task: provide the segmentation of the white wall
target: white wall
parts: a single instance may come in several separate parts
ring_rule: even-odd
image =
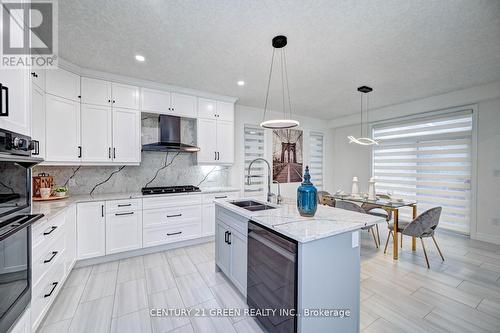
[[[263,110],[256,108],[239,105],[236,105],[235,110],[235,163],[232,169],[232,185],[243,188],[245,178],[244,169],[244,124],[258,125],[262,120]],[[303,143],[304,147],[303,152],[304,166],[308,164],[309,146],[309,135],[310,131],[315,131],[325,133],[324,142],[326,152],[331,144],[331,132],[328,128],[328,122],[323,120],[312,118],[294,115],[294,119],[297,119],[300,123],[299,129],[303,130],[304,139]],[[324,189],[331,187],[332,180],[331,173],[331,168],[332,164],[331,160],[332,154],[330,152],[325,154]],[[290,183],[286,184],[281,184],[281,194],[286,197],[296,199],[296,190],[300,183]],[[266,144],[265,151],[265,157],[271,164],[272,158],[272,130],[265,130],[265,140]],[[266,118],[273,117],[282,117],[282,113],[269,112]],[[272,192],[277,194],[277,185],[273,185]]]
[[[476,181],[474,185],[476,197],[471,218],[471,237],[473,238],[500,244],[500,85],[500,81],[489,84],[391,106],[374,110],[370,114],[370,119],[377,121],[467,105],[475,106],[477,110],[476,136],[477,138]],[[329,121],[332,128],[333,146],[328,148],[333,154],[333,166],[334,174],[332,182],[332,190],[334,191],[339,188],[350,190],[350,183],[354,175],[360,177],[361,189],[366,187],[367,180],[371,172],[370,168],[371,150],[360,147],[348,146],[346,135],[359,132],[359,125],[351,126],[359,120],[359,116],[348,116]]]

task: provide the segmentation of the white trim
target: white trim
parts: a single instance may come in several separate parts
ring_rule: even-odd
[[[471,239],[482,241],[486,242],[500,245],[500,239],[498,236],[498,235],[489,234],[479,233],[476,232],[473,238],[471,233]]]
[[[471,201],[470,224],[470,237],[473,239],[478,239],[477,226],[477,201],[478,179],[477,171],[478,149],[478,125],[479,117],[478,106],[474,105],[472,108],[472,133],[471,156],[472,165],[471,174]],[[496,236],[496,240],[500,245],[500,240]]]

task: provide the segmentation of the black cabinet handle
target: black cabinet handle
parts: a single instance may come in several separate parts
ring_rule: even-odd
[[[217,160],[220,160],[220,152],[217,152]]]
[[[182,233],[182,231],[178,231],[180,232],[171,233],[167,233],[167,236],[177,235]]]
[[[113,158],[116,158],[116,148],[113,148]]]
[[[104,205],[101,205],[101,216],[104,217]]]
[[[167,215],[167,218],[179,217],[183,215],[181,214],[177,214],[173,215]]]
[[[133,204],[128,203],[130,204],[119,204],[116,206],[121,207],[128,207],[132,205]]]
[[[109,147],[108,150],[108,158],[111,159],[111,147]]]
[[[113,100],[112,103],[115,103],[115,100]]]
[[[223,196],[215,196],[215,199],[222,199],[227,198],[227,195]]]
[[[227,242],[230,246],[231,244],[231,237],[232,233],[230,232],[228,232],[228,242]]]
[[[225,231],[225,243],[228,243],[228,231]]]
[[[57,230],[57,226],[52,226],[50,231],[47,231],[42,234],[45,236],[51,234],[56,228]]]
[[[78,146],[78,158],[81,158],[82,156],[82,146]]]
[[[51,262],[58,253],[58,251],[54,251],[53,250],[52,255],[49,259],[45,260],[44,259],[44,263],[48,263]]]
[[[217,160],[217,152],[214,152],[214,160]]]
[[[32,140],[32,150],[33,150],[35,151],[31,154],[34,155],[39,155],[40,152],[39,147],[39,141],[35,140]]]
[[[9,115],[9,105],[8,88],[0,83],[0,116],[8,117]],[[4,96],[3,91],[5,91],[5,110],[3,110],[3,104],[4,106],[3,98]]]
[[[127,212],[125,213],[115,213],[115,216],[132,215],[134,214],[134,212]]]
[[[111,101],[112,100],[108,99],[108,103],[111,103]]]
[[[52,284],[52,288],[50,292],[49,293],[44,295],[44,298],[50,297],[56,288],[59,282],[53,282]]]

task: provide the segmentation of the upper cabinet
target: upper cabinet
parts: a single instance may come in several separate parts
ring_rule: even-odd
[[[196,107],[196,97],[178,93],[172,93],[153,89],[143,88],[141,95],[141,111],[146,112],[172,115],[191,118],[196,118],[197,114]]]
[[[124,84],[112,83],[112,101],[113,107],[133,109],[138,110],[139,108],[139,88],[135,86],[126,85]]]
[[[42,90],[43,91],[45,91],[45,81],[46,71],[45,69],[37,68],[35,69],[31,69],[30,74],[32,78],[32,83]]]
[[[198,117],[206,119],[214,119],[228,121],[234,121],[234,104],[226,102],[211,100],[202,98],[198,98]]]
[[[31,131],[30,102],[30,83],[29,67],[16,69],[4,69],[0,70],[0,91],[1,95],[0,102],[0,128],[25,135],[30,136]]]
[[[80,76],[65,70],[61,69],[48,69],[46,72],[46,80],[45,89],[47,93],[56,96],[79,102],[80,100]]]
[[[81,97],[82,103],[87,104],[133,109],[139,109],[139,87],[127,85],[116,83],[112,83],[108,81],[83,77],[81,78]]]

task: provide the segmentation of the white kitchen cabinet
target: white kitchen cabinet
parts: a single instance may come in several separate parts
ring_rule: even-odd
[[[246,294],[247,284],[247,237],[244,235],[232,229],[231,228],[230,233],[228,238],[231,249],[230,272],[230,276],[232,281],[239,290],[244,294]]]
[[[33,85],[32,89],[31,100],[31,112],[32,124],[31,135],[32,139],[38,141],[38,156],[44,159],[46,158],[45,153],[46,141],[45,134],[46,136],[45,109],[45,94],[43,90],[37,86]],[[35,152],[31,153],[35,155]]]
[[[112,83],[112,103],[113,107],[121,108],[125,108],[139,110],[139,88],[135,86],[128,85],[116,83]]]
[[[119,108],[113,107],[113,128],[112,135],[113,147],[112,156],[114,162],[123,163],[129,163],[134,162],[139,163],[141,160],[141,126],[140,111],[136,110]]]
[[[224,102],[220,101],[216,101],[216,110],[217,120],[220,120],[233,122],[234,120],[234,103]]]
[[[65,213],[65,226],[64,230],[65,246],[65,269],[66,275],[68,275],[76,262],[77,252],[77,210],[76,205],[70,206]]]
[[[202,208],[202,236],[211,236],[215,234],[215,205],[213,204],[204,204]]]
[[[207,164],[230,164],[234,163],[234,123],[230,122],[222,121],[211,119],[200,119],[198,121],[198,133],[197,137],[200,150],[197,155],[198,163]]]
[[[77,255],[78,259],[86,259],[105,255],[105,202],[101,201],[96,202],[80,203],[77,206]]]
[[[198,117],[206,119],[213,119],[234,122],[234,105],[233,103],[218,101],[202,98],[198,98]]]
[[[80,129],[80,103],[75,101],[47,94],[46,97],[46,106],[45,110],[46,118],[46,131],[45,135],[46,141],[46,160],[58,162],[80,162],[81,158]]]
[[[107,162],[111,161],[112,137],[112,110],[110,106],[102,106],[98,105],[82,104],[81,107],[81,132],[82,162]]]
[[[164,114],[172,114],[171,105],[170,107],[171,99],[170,92],[163,91],[145,88],[141,88],[141,111],[144,112]]]
[[[30,136],[31,132],[30,92],[31,86],[29,67],[16,69],[0,69],[1,100],[0,111],[0,128],[25,135]]]
[[[89,104],[105,106],[111,106],[111,82],[103,80],[81,77],[81,102],[85,104]]]
[[[172,114],[176,116],[192,118],[196,118],[197,114],[196,107],[196,97],[188,95],[176,93],[171,93],[171,110]]]
[[[46,69],[40,68],[32,68],[30,72],[32,83],[42,90],[43,91],[45,91],[46,71]]]
[[[57,96],[68,99],[74,101],[80,101],[80,76],[78,75],[62,69],[48,69],[46,72],[46,84],[45,88],[47,93],[52,95]]]
[[[142,211],[122,210],[106,215],[106,255],[142,248]]]
[[[216,229],[216,236],[218,240],[216,242],[216,252],[217,256],[216,257],[217,261],[216,262],[218,267],[228,276],[230,275],[231,246],[228,243],[229,227],[223,223],[217,220]]]

